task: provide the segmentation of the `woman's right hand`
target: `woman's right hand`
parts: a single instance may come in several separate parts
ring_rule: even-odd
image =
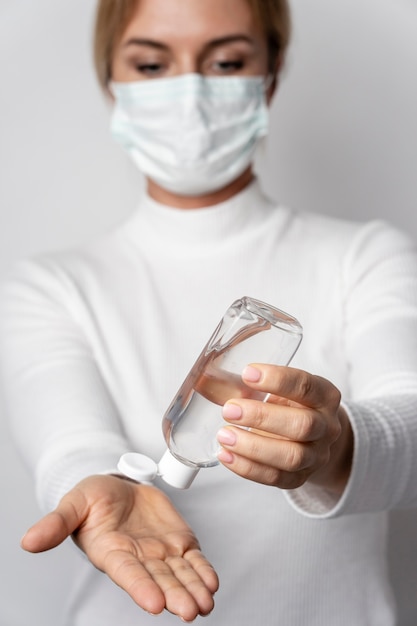
[[[154,487],[139,484],[113,476],[100,476],[86,478],[64,496],[55,510],[44,517],[28,530],[21,542],[23,549],[32,552],[41,552],[55,547],[71,535],[76,544],[84,551],[95,567],[104,572],[118,585],[126,591],[140,607],[152,614],[159,614],[165,609],[187,621],[191,621],[199,615],[207,615],[214,608],[213,596],[218,587],[218,578],[213,568],[202,554],[196,536],[175,509],[166,495]]]

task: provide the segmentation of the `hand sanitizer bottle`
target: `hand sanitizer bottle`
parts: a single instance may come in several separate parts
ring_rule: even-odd
[[[162,420],[162,428],[168,448],[157,466],[145,457],[131,453],[123,456],[119,464],[120,471],[142,482],[151,482],[156,474],[172,486],[184,489],[189,487],[200,469],[218,464],[217,455],[219,447],[215,436],[223,424],[221,408],[230,398],[249,398],[267,402],[268,395],[252,389],[244,384],[241,375],[246,365],[254,362],[287,365],[295,354],[302,339],[302,327],[295,318],[261,301],[246,296],[232,303],[226,312],[169,406]]]

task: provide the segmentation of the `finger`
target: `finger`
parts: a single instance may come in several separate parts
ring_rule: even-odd
[[[264,364],[251,364],[244,369],[242,376],[244,382],[251,387],[279,396],[286,398],[299,404],[313,408],[320,408],[324,406],[338,406],[340,402],[340,393],[336,387],[327,380],[321,377],[313,375],[305,371],[294,368]]]
[[[249,469],[252,463],[261,464],[271,468],[272,476],[276,470],[294,473],[315,467],[318,462],[318,455],[319,447],[309,444],[302,444],[287,440],[280,440],[238,428],[228,427],[220,430],[217,435],[217,439],[224,449],[247,460]]]
[[[220,462],[232,472],[246,479],[269,486],[274,486],[283,489],[295,489],[301,486],[306,481],[310,474],[307,470],[296,472],[287,472],[284,470],[266,465],[262,463],[256,462],[225,449],[221,449],[218,455]]]
[[[181,557],[170,557],[167,562],[155,559],[146,561],[144,565],[154,581],[158,586],[162,593],[165,599],[165,608],[172,613],[179,616],[185,621],[192,621],[200,614],[200,608],[192,593],[183,585],[181,578],[187,579],[189,584],[191,584],[190,570],[189,566],[180,565]],[[180,578],[176,578],[178,573]],[[184,569],[188,569],[187,573]],[[210,593],[206,590],[206,594]]]
[[[134,554],[130,554],[122,550],[114,550],[107,553],[101,569],[120,587],[127,592],[138,605],[146,611],[155,615],[161,613],[165,608],[166,603],[164,594],[157,582],[154,581],[152,576]]]
[[[308,408],[289,407],[271,402],[262,402],[254,400],[233,400],[225,404],[222,410],[223,418],[229,423],[261,431],[264,436],[273,436],[303,442],[316,441],[323,437],[328,429],[328,424],[321,414]]]
[[[166,562],[170,567],[174,575],[177,579],[184,587],[193,598],[199,609],[199,614],[203,615],[207,615],[213,610],[214,606],[213,593],[207,587],[205,583],[193,566],[191,561],[182,557],[177,556],[168,558]]]
[[[85,519],[87,515],[87,504],[81,492],[77,489],[73,489],[63,497],[58,506],[54,511],[48,514],[31,527],[24,536],[21,541],[22,548],[30,552],[42,552],[53,548],[59,545],[79,527]]]
[[[192,566],[211,593],[213,594],[219,589],[219,579],[213,567],[199,550],[190,550],[183,556]]]

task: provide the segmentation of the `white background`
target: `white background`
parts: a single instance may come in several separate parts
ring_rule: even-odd
[[[268,148],[269,158],[259,160],[259,170],[267,190],[280,200],[300,208],[360,219],[382,217],[417,235],[417,0],[293,0],[295,33],[288,66],[272,111],[272,133]],[[142,181],[121,151],[108,136],[109,109],[96,86],[92,70],[90,46],[94,0],[0,0],[0,275],[15,259],[41,251],[72,245],[112,226],[133,210]],[[49,554],[33,556],[23,553],[17,544],[25,529],[39,515],[32,491],[31,479],[12,445],[4,415],[0,413],[1,510],[0,569],[1,581],[0,626],[59,626],[70,574],[75,573],[78,558],[69,543]],[[415,626],[417,611],[417,511],[394,513],[391,537],[391,570],[400,606],[401,626]]]

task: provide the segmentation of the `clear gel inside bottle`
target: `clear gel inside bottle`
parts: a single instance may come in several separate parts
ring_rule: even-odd
[[[163,432],[171,455],[191,470],[218,465],[217,455],[219,448],[216,438],[216,434],[223,424],[221,407],[231,398],[250,398],[263,401],[267,400],[267,394],[257,392],[244,384],[241,375],[245,366],[253,362],[287,365],[295,353],[302,339],[302,327],[296,319],[283,312],[255,299],[244,297],[234,302],[229,308],[191,370],[166,412],[162,422]],[[171,466],[161,473],[165,481],[170,482]],[[171,463],[173,469],[176,464]]]

